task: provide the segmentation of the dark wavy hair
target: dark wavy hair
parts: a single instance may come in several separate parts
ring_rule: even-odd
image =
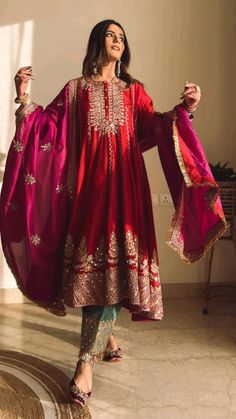
[[[112,19],[108,19],[100,22],[95,25],[91,32],[88,43],[86,55],[83,62],[82,73],[85,77],[89,77],[91,78],[94,73],[95,66],[98,72],[99,72],[104,64],[108,63],[108,58],[105,47],[105,38],[108,27],[112,24],[114,24],[120,27],[124,34],[124,44],[125,48],[121,57],[121,61],[120,74],[119,78],[124,81],[129,85],[135,83],[133,82],[138,81],[132,77],[127,71],[130,61],[131,55],[129,46],[125,32],[121,24]],[[117,74],[117,67],[116,72]]]

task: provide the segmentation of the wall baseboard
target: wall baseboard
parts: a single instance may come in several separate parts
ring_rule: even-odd
[[[163,283],[162,288],[163,298],[183,298],[200,297],[203,295],[204,283]],[[30,301],[26,299],[20,291],[16,288],[0,288],[0,304],[25,303],[25,302],[29,303]]]
[[[205,285],[204,283],[164,283],[163,285],[162,283],[162,288],[163,298],[193,298],[202,297],[204,293],[204,289]]]
[[[162,283],[162,289],[163,299],[168,298],[204,298],[204,293],[205,283]],[[17,303],[15,304],[26,303],[31,303],[31,301],[24,297],[22,293],[16,288],[7,288],[1,289],[0,287],[0,304],[12,304]],[[233,284],[234,289],[236,289],[236,283],[232,282],[227,284]],[[217,285],[216,281],[215,283],[211,283],[211,285]]]
[[[18,288],[0,288],[0,304],[7,304],[18,303],[22,303],[26,302],[26,300],[25,298]]]

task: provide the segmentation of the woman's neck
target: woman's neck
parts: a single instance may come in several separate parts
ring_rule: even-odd
[[[102,66],[101,70],[97,75],[93,75],[93,79],[98,81],[103,80],[109,81],[113,80],[116,76],[115,71],[116,61],[111,61],[113,62],[109,62],[109,64],[105,66]]]

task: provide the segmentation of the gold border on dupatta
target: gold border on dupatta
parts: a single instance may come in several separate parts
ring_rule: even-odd
[[[17,109],[15,113],[16,119],[16,128],[20,128],[19,127],[24,120],[37,109],[40,105],[37,104],[31,101],[30,103],[25,105],[26,106],[21,106]]]
[[[180,258],[187,263],[193,263],[199,261],[204,258],[207,252],[210,248],[220,237],[227,230],[228,226],[224,219],[220,219],[216,226],[210,230],[206,238],[203,246],[199,249],[195,251],[191,252],[185,252],[183,240],[178,240],[180,243],[175,242],[174,237],[176,234],[179,239],[182,225],[183,215],[183,206],[184,184],[183,186],[180,198],[179,203],[177,207],[170,226],[168,232],[166,244],[179,254]]]
[[[176,111],[175,112],[173,118],[172,128],[173,130],[173,137],[175,152],[178,163],[185,182],[186,186],[189,187],[193,186],[193,183],[190,178],[187,172],[184,162],[182,154],[180,148],[178,134],[178,129],[176,123],[177,118]]]
[[[78,130],[79,130],[78,123],[78,115],[76,119],[76,114],[77,106],[79,98],[79,92],[82,78],[78,78],[70,81],[69,84],[69,114],[68,137],[69,138],[68,145],[68,162],[67,183],[67,187],[68,193],[70,198],[73,199],[75,191],[76,180],[77,168],[77,154],[76,141],[79,135]]]

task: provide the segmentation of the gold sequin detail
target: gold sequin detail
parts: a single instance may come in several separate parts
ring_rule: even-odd
[[[133,256],[137,255],[138,251],[138,240],[136,235],[135,237],[131,231],[128,231],[126,234],[125,246],[126,252],[129,256]]]
[[[115,320],[103,320],[103,321],[95,319],[84,314],[83,316],[81,332],[81,347],[79,357],[79,359],[92,364],[98,360],[102,360],[105,353],[105,350],[110,336],[112,332]]]
[[[72,235],[68,234],[70,235],[67,235],[66,239],[65,248],[65,253],[68,258],[72,258],[74,254],[74,250],[75,248]]]
[[[64,188],[65,187],[61,184],[58,184],[56,188],[56,192],[59,193],[63,192]]]
[[[99,266],[103,264],[105,259],[105,245],[104,238],[102,237],[97,248],[95,253],[95,257],[94,259],[97,266]]]
[[[36,246],[40,244],[41,240],[40,236],[36,234],[34,235],[32,235],[30,239],[31,239],[32,244],[34,244]]]
[[[46,152],[50,152],[52,149],[52,144],[49,142],[41,145],[41,149]]]
[[[29,174],[25,175],[25,183],[29,185],[33,185],[36,181],[34,176],[33,175],[28,173]]]
[[[119,255],[119,249],[117,240],[115,232],[112,232],[110,238],[109,247],[108,254],[109,252],[109,257],[113,259],[117,259]]]
[[[19,140],[13,140],[13,149],[14,147],[15,151],[20,152],[22,152],[24,147],[23,146],[22,142]]]

